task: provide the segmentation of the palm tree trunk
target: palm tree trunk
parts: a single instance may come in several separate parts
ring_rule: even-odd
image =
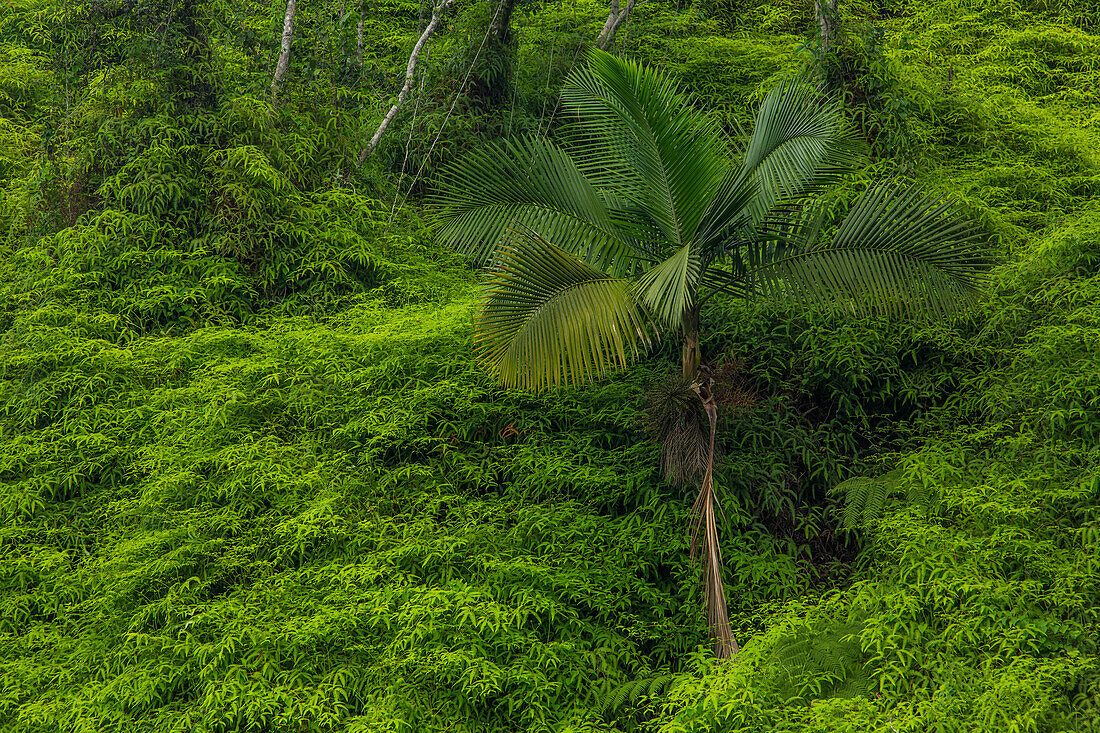
[[[685,311],[682,318],[682,377],[686,383],[694,380],[701,361],[699,345],[699,305],[695,303]]]
[[[691,552],[693,559],[701,552],[704,566],[704,600],[709,630],[715,643],[715,654],[720,660],[737,654],[739,648],[730,628],[723,579],[723,568],[717,526],[717,498],[713,481],[713,476],[717,422],[717,403],[713,393],[713,380],[706,369],[700,371],[701,357],[699,331],[699,304],[695,303],[685,312],[682,321],[682,375],[699,397],[708,417],[710,430],[706,469],[697,498],[692,510],[693,518],[691,541]]]

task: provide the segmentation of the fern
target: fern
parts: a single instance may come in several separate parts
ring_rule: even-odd
[[[786,636],[778,640],[770,649],[762,668],[775,692],[782,700],[790,702],[833,697],[855,697],[869,694],[873,687],[868,666],[859,641],[860,623],[833,623],[820,620],[798,625]]]
[[[932,492],[930,487],[922,482],[906,478],[904,469],[899,468],[877,477],[853,477],[835,486],[833,491],[845,495],[845,505],[842,525],[849,528],[868,525],[882,516],[885,512],[888,500],[896,495],[904,487],[904,499],[906,503],[917,507],[926,512],[931,509]]]
[[[669,673],[650,677],[637,677],[616,685],[608,681],[603,688],[595,693],[592,708],[596,714],[609,720],[625,708],[640,701],[653,698],[659,695],[668,688],[675,679],[676,675]]]

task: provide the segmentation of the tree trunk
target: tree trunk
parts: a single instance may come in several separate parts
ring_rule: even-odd
[[[687,383],[694,380],[701,361],[699,343],[699,305],[696,303],[686,310],[682,318],[682,377]]]
[[[480,93],[488,104],[497,104],[507,99],[510,85],[513,62],[512,51],[509,47],[511,39],[511,22],[516,0],[499,0],[499,4],[491,18],[487,36],[485,60],[492,62],[495,58],[500,64],[490,63],[489,68],[497,68],[489,78],[479,72],[470,90],[475,94]]]
[[[445,11],[453,4],[454,0],[444,0],[434,10],[431,20],[415,44],[408,61],[405,80],[404,84],[398,95],[397,99],[388,112],[374,135],[362,151],[359,157],[359,165],[363,164],[369,154],[373,152],[407,96],[413,84],[415,68],[420,54],[424,46],[437,28]]]
[[[513,13],[516,0],[501,0],[501,3],[490,26],[490,35],[494,42],[501,46],[507,44],[510,40],[511,35],[510,30],[510,21]]]
[[[835,43],[837,20],[837,0],[815,0],[815,15],[819,26],[820,38],[820,52],[823,56],[832,49]]]
[[[288,71],[293,34],[294,21],[296,10],[296,0],[287,0],[280,52],[272,84],[273,95],[277,99],[280,90]]]
[[[739,648],[730,628],[723,578],[723,569],[717,525],[717,497],[713,482],[713,476],[717,422],[717,404],[713,391],[713,381],[707,368],[700,368],[701,360],[699,332],[699,303],[694,303],[684,314],[682,320],[682,375],[699,397],[708,418],[710,430],[705,473],[692,511],[691,558],[702,555],[704,575],[704,600],[709,631],[715,643],[715,653],[718,658],[725,659],[737,654]]]
[[[361,73],[363,64],[363,32],[364,26],[362,4],[362,0],[359,1],[359,18],[357,26],[357,39],[356,54],[357,64]]]
[[[608,50],[614,42],[618,27],[628,18],[630,12],[637,3],[638,0],[630,0],[625,8],[620,10],[620,4],[619,0],[611,0],[611,8],[607,19],[602,29],[595,42],[596,47],[604,51]]]

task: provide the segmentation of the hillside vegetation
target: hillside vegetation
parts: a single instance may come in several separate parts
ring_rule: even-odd
[[[590,0],[516,3],[507,45],[484,44],[496,4],[458,0],[421,60],[413,90],[377,149],[359,166],[360,153],[394,100],[430,3],[300,4],[289,75],[276,98],[271,87],[285,8],[232,0],[11,0],[0,12],[0,730],[30,733],[93,731],[497,731],[1100,732],[1100,7],[1088,0],[889,0],[839,5],[843,39],[832,53],[818,54],[813,2],[734,0],[641,3],[619,31],[613,50],[667,70],[731,131],[747,123],[769,88],[812,67],[838,78],[847,113],[869,148],[867,165],[823,197],[831,227],[874,178],[914,181],[958,201],[994,244],[997,263],[980,302],[949,320],[911,320],[716,296],[701,313],[726,416],[719,432],[722,548],[731,621],[743,649],[733,661],[713,658],[686,528],[693,492],[663,482],[646,395],[678,368],[678,343],[663,340],[631,368],[590,385],[533,393],[501,389],[477,366],[471,337],[480,273],[437,241],[429,198],[442,165],[496,138],[522,133],[561,134],[557,90],[602,27],[608,7]]]

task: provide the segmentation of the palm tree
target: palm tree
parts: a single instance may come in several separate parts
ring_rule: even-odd
[[[859,161],[862,153],[835,103],[821,101],[811,83],[780,84],[761,104],[750,136],[731,142],[712,118],[696,110],[668,75],[593,49],[586,66],[570,73],[562,94],[570,145],[568,152],[549,140],[532,137],[496,143],[445,170],[442,179],[440,234],[445,241],[491,269],[475,326],[480,361],[506,386],[539,389],[588,380],[625,365],[661,335],[679,332],[682,344],[682,379],[697,395],[709,423],[709,445],[703,446],[699,497],[694,506],[693,549],[702,544],[708,622],[720,657],[737,652],[727,617],[715,512],[713,445],[717,414],[710,381],[700,369],[699,314],[704,299],[719,291],[744,296],[762,292],[814,302],[942,314],[975,295],[988,265],[983,244],[969,232],[957,209],[917,190],[875,186],[862,195],[830,238],[823,237],[812,197]]]

